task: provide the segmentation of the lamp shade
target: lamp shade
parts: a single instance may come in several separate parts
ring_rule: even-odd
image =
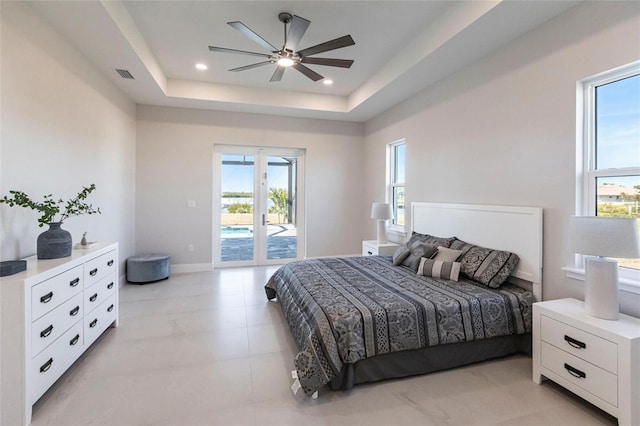
[[[573,216],[570,221],[569,227],[568,250],[574,253],[596,256],[619,258],[635,258],[640,257],[640,238],[638,232],[637,220],[628,218],[597,217],[589,216]]]
[[[384,220],[393,219],[393,214],[392,209],[390,204],[386,203],[372,203],[371,218],[373,219]]]

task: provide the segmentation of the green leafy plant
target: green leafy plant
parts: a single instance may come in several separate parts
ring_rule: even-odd
[[[89,187],[85,187],[74,197],[66,201],[61,199],[55,200],[51,194],[43,196],[44,200],[40,202],[33,201],[27,194],[21,191],[9,191],[11,195],[0,198],[0,203],[4,203],[11,207],[18,206],[38,211],[41,215],[38,220],[39,226],[55,222],[62,222],[71,217],[86,214],[101,214],[100,209],[95,207],[85,201],[87,198],[96,188],[95,184],[91,184]],[[62,211],[61,216],[57,219],[55,218]]]

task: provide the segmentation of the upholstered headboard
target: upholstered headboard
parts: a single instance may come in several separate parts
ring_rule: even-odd
[[[411,231],[443,237],[454,236],[469,243],[489,248],[513,252],[520,257],[518,266],[512,275],[519,279],[530,282],[537,301],[542,301],[542,208],[532,207],[499,206],[481,205],[414,202],[411,205]]]

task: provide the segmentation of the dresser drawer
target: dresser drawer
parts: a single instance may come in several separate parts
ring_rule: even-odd
[[[35,285],[31,288],[31,317],[32,321],[39,318],[82,290],[83,286],[83,266],[80,265],[76,267]]]
[[[59,377],[66,368],[69,360],[71,359],[82,350],[84,344],[83,333],[83,321],[81,319],[75,324],[47,348],[34,358],[31,364],[33,381],[33,386],[34,398],[38,398],[44,391],[43,386],[47,387],[55,380]]]
[[[558,348],[612,373],[617,375],[617,369],[618,351],[617,344],[543,315],[541,315],[541,340],[545,341]]]
[[[111,294],[106,300],[90,313],[85,316],[84,323],[85,341],[87,345],[91,344],[116,318],[117,309],[115,305],[116,303],[116,298],[115,294]]]
[[[116,264],[118,260],[116,251],[112,251],[89,261],[84,265],[85,288],[89,287],[101,280],[116,270]]]
[[[89,313],[102,303],[111,295],[115,293],[116,289],[116,285],[115,274],[112,273],[111,275],[104,278],[84,291],[84,302],[85,312]]]
[[[33,358],[65,332],[75,323],[84,316],[82,293],[76,295],[47,314],[32,323],[32,330],[31,334],[32,348],[31,354]]]
[[[609,372],[557,348],[545,342],[541,342],[541,364],[545,367],[566,380],[583,389],[614,406],[617,406],[617,393],[618,387],[617,376]]]

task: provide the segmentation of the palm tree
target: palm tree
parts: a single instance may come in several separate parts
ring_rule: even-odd
[[[274,213],[278,215],[278,223],[282,223],[281,217],[284,216],[285,221],[287,220],[288,212],[288,193],[286,189],[282,188],[269,188],[268,198],[273,202],[273,206],[269,207],[269,213]]]

